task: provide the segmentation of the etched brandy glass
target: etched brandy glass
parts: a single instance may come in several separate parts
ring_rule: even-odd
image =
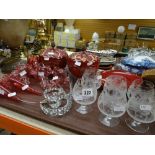
[[[100,95],[98,99],[98,107],[101,114],[99,118],[99,121],[103,124],[109,127],[113,127],[118,125],[120,121],[119,118],[120,117],[124,114],[125,114],[126,110],[127,99],[126,97],[127,87],[127,83],[126,78],[122,77],[124,76],[115,75],[111,75],[105,79],[105,82],[103,90]]]
[[[141,83],[137,80],[135,80],[129,88],[128,93],[127,92],[128,96],[129,99],[127,105],[127,112],[130,117],[126,119],[126,123],[128,127],[135,131],[140,133],[144,133],[148,131],[149,129],[149,124],[155,121],[155,98],[154,85],[152,82],[146,81],[145,80]]]
[[[91,110],[91,106],[90,105],[94,103],[96,101],[97,95],[97,90],[96,83],[94,81],[95,75],[93,71],[94,70],[87,70],[82,77],[82,78],[77,79],[77,80],[73,88],[73,98],[76,103],[80,104],[80,106],[75,110],[78,112],[82,114],[86,114]]]

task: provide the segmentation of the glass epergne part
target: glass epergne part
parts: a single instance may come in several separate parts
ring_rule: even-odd
[[[149,129],[149,125],[147,124],[154,122],[155,120],[155,98],[154,85],[152,82],[146,81],[144,80],[142,83],[138,81],[140,80],[135,80],[129,88],[129,89],[127,94],[129,99],[127,105],[127,112],[130,117],[131,118],[126,119],[126,123],[128,127],[129,127],[133,130],[140,133],[144,133],[148,131]]]
[[[82,77],[82,78],[77,79],[77,80],[73,88],[73,98],[76,103],[80,104],[80,106],[75,110],[78,112],[82,114],[86,114],[91,110],[91,106],[90,105],[94,103],[96,101],[97,95],[97,90],[96,83],[94,81],[96,77],[95,74],[94,70],[89,69],[87,70],[86,70]]]
[[[61,116],[68,112],[70,109],[72,105],[72,98],[70,93],[66,93],[62,87],[52,87],[54,88],[49,88],[45,89],[44,94],[45,100],[41,101],[40,104],[41,102],[40,106],[42,110],[46,115],[55,116]]]
[[[99,118],[99,121],[106,126],[111,127],[117,126],[119,124],[119,120],[118,118],[125,114],[126,110],[127,98],[126,99],[127,86],[127,82],[125,77],[118,75],[112,75],[108,77],[105,80],[103,91],[101,93],[98,99],[98,107],[101,114]]]
[[[68,61],[67,62],[69,70],[72,75],[77,78],[81,78],[83,75],[85,71],[85,70],[89,69],[94,68],[97,73],[97,70],[99,67],[100,60],[99,59],[97,56],[91,53],[86,51],[81,51],[83,52],[76,52],[72,54],[68,57]]]

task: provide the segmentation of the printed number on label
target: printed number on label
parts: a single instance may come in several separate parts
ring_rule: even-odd
[[[93,91],[90,87],[90,89],[83,89],[82,92],[82,96],[93,96]]]

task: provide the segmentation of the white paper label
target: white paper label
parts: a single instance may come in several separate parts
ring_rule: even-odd
[[[93,62],[88,62],[87,65],[89,66],[93,64]]]
[[[3,95],[4,95],[5,91],[4,93],[4,90],[0,89],[0,94]]]
[[[18,74],[20,74],[20,76],[24,76],[27,72],[24,70]]]
[[[26,85],[22,87],[22,90],[26,90],[29,86],[30,85]]]
[[[97,77],[97,81],[98,80],[102,79],[102,75],[98,75]]]
[[[45,62],[46,61],[49,61],[49,57],[44,57]]]
[[[152,109],[152,106],[150,105],[140,105],[140,110],[149,111],[153,110]]]
[[[125,107],[123,106],[117,106],[119,107],[115,106],[114,107],[114,111],[118,112],[121,111],[125,111]]]
[[[54,55],[54,53],[52,52],[48,52],[48,55]]]
[[[58,76],[54,76],[52,80],[57,80],[58,78]]]
[[[16,92],[12,92],[14,93],[10,93],[9,92],[8,97],[11,97],[16,96]]]
[[[76,96],[76,100],[79,101],[83,100],[82,96]]]
[[[80,66],[81,66],[81,62],[77,61],[76,60],[75,65]]]
[[[38,72],[38,76],[43,77],[44,77],[44,72]]]
[[[93,92],[92,88],[88,88],[90,89],[82,89],[82,96],[91,97],[93,96]]]

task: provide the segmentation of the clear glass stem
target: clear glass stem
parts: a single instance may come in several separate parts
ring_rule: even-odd
[[[145,133],[149,130],[149,126],[148,125],[137,121],[132,119],[133,118],[129,118],[125,120],[128,127],[133,130],[139,133]]]
[[[139,122],[134,120],[132,123],[132,126],[136,126],[142,124]]]
[[[109,116],[101,115],[100,114],[99,121],[106,126],[110,127],[114,127],[118,125],[120,121],[118,118],[114,118]]]
[[[82,114],[87,114],[88,112],[88,106],[84,105],[79,105],[81,106],[77,108],[76,111]]]

